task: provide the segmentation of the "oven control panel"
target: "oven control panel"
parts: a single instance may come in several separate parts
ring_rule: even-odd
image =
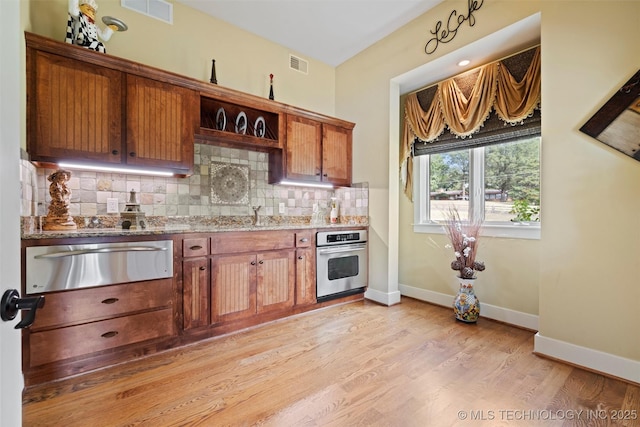
[[[346,244],[367,242],[367,230],[345,230],[343,231],[339,231],[317,232],[317,246],[322,246]]]

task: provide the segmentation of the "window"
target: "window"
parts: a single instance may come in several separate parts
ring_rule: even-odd
[[[540,238],[540,135],[508,142],[478,147],[418,156],[415,160],[415,170],[416,183],[414,187],[415,213],[415,231],[424,232],[442,232],[441,222],[448,207],[455,206],[464,220],[474,215],[484,219],[485,235],[526,238]]]

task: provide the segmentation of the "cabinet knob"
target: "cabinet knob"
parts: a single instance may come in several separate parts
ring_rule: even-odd
[[[327,177],[328,176],[325,172],[325,174],[323,174],[323,177]]]
[[[255,261],[251,261],[251,265],[256,265],[256,262]]]
[[[111,304],[115,303],[120,300],[117,298],[108,298],[100,302],[103,304]]]
[[[200,265],[199,270],[202,271],[206,270],[206,267],[205,266],[201,266]]]
[[[262,259],[260,262],[259,260],[259,264],[263,264],[263,263]]]
[[[131,152],[129,153],[130,157],[136,157],[136,153],[135,152]]]
[[[119,153],[119,151],[115,149],[113,151],[112,149],[112,154],[114,155],[118,155]]]
[[[302,256],[298,256],[298,259],[301,260],[305,257]]]
[[[101,334],[101,337],[106,338],[110,338],[114,337],[119,334],[118,333],[117,331],[111,331]]]

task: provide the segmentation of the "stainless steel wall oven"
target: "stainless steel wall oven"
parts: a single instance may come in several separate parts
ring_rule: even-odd
[[[316,241],[317,295],[318,302],[358,293],[363,293],[367,285],[368,275],[368,255],[367,230],[342,230],[340,231],[328,231],[318,232]]]

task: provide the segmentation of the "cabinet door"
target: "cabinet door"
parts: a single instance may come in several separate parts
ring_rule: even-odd
[[[272,251],[258,254],[257,258],[258,262],[257,277],[257,311],[260,312],[287,308],[294,306],[295,272],[295,250]]]
[[[238,319],[256,314],[256,254],[242,254],[240,255],[221,255],[212,257],[212,269],[211,286],[212,290],[211,311],[211,319],[212,323]]]
[[[194,137],[197,127],[198,95],[193,90],[137,76],[127,75],[127,145],[126,162],[130,164],[171,168],[188,171],[192,171],[194,159]]]
[[[322,180],[332,183],[336,185],[347,186],[351,186],[352,154],[352,130],[347,129],[328,124],[323,124],[322,151]]]
[[[289,179],[294,179],[317,181],[321,181],[322,153],[321,154],[322,124],[317,121],[295,116],[287,115],[287,122],[286,145],[286,177]]]
[[[315,249],[311,247],[307,248],[298,248],[296,251],[296,305],[314,304],[316,301],[316,284]]]
[[[123,74],[115,70],[43,52],[34,51],[29,55],[28,62],[30,69],[28,87],[28,122],[29,132],[28,151],[34,161],[55,161],[59,159],[80,159],[114,163],[120,163],[122,158],[121,150]]]
[[[208,267],[209,261],[206,257],[183,260],[183,326],[185,330],[210,325],[209,284],[209,269]]]

